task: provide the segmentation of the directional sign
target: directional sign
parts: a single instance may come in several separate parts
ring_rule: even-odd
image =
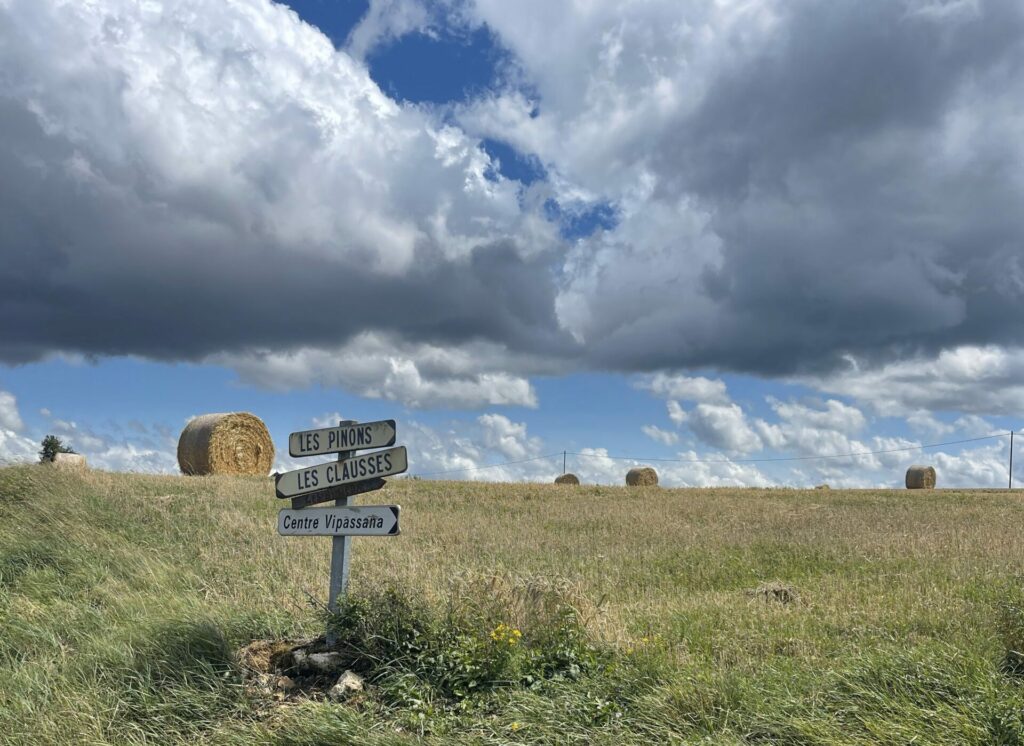
[[[291,498],[291,508],[299,509],[318,504],[339,499],[344,500],[362,494],[381,489],[386,485],[386,480],[379,478],[337,486],[311,493],[301,495]]]
[[[289,437],[289,454],[294,457],[320,455],[353,450],[381,448],[394,445],[396,438],[396,420],[385,420],[292,433]]]
[[[323,463],[278,475],[275,479],[277,498],[286,498],[323,490],[329,487],[403,473],[408,467],[406,447],[402,446],[394,448],[362,454],[338,461]]]
[[[319,508],[309,508],[300,510],[286,509],[280,511],[278,521],[278,533],[282,535],[301,536],[393,536],[399,534],[399,519],[400,507],[396,505],[385,505],[381,506],[358,506]]]

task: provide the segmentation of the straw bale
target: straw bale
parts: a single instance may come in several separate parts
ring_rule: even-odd
[[[631,469],[627,473],[625,480],[627,486],[656,486],[658,483],[658,477],[657,473],[653,468],[645,466]]]
[[[197,416],[186,425],[179,439],[177,454],[180,470],[187,475],[247,475],[266,476],[270,471],[275,455],[275,449],[265,424],[257,417],[249,413],[217,413]]]
[[[63,470],[78,471],[85,470],[88,468],[85,456],[73,453],[56,453],[51,463],[56,468]]]
[[[907,489],[934,489],[936,485],[936,472],[933,466],[918,465],[914,465],[907,469],[905,482]]]
[[[580,485],[580,480],[574,473],[567,473],[558,476],[555,478],[554,483],[564,485]]]

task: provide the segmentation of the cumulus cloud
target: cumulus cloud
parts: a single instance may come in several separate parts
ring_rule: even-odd
[[[1024,349],[990,346],[962,346],[944,351],[933,357],[917,357],[896,361],[880,366],[864,366],[855,358],[848,358],[844,369],[823,377],[808,378],[806,382],[822,390],[853,397],[883,414],[916,416],[919,411],[939,411],[962,412],[972,415],[1024,414]]]
[[[687,413],[686,422],[690,429],[704,442],[713,447],[735,453],[748,453],[759,450],[763,447],[762,439],[749,424],[741,407],[734,403],[724,405],[700,404]]]
[[[0,429],[18,432],[22,430],[24,426],[17,405],[17,401],[14,395],[5,391],[0,391]]]
[[[670,446],[678,443],[679,437],[677,433],[670,431],[664,430],[654,425],[645,425],[640,428],[645,435],[655,441],[667,446]]]
[[[526,423],[513,423],[508,417],[498,414],[483,414],[477,420],[483,429],[483,441],[484,445],[497,451],[509,459],[522,459],[538,455],[541,447],[541,439],[528,437]]]
[[[1021,344],[1020,326],[1013,321],[1024,292],[1021,203],[1024,187],[1008,164],[1020,161],[1024,145],[1014,134],[1024,113],[1024,60],[1017,44],[1024,28],[1024,8],[1012,0],[949,4],[868,0],[682,4],[668,0],[627,8],[610,0],[578,6],[477,0],[470,7],[516,53],[535,92],[504,91],[465,106],[460,120],[468,130],[503,138],[542,160],[564,183],[615,203],[619,225],[577,243],[565,264],[558,316],[602,363],[628,369],[711,365],[768,374],[833,367],[850,351],[885,360],[915,348],[938,350],[965,343]]]
[[[127,428],[114,423],[105,431],[50,415],[47,424],[47,431],[61,438],[63,442],[85,457],[92,468],[114,471],[174,474],[179,473],[176,454],[179,433],[165,425],[143,423],[135,420]]]
[[[215,360],[236,369],[244,382],[273,389],[307,387],[313,384],[342,387],[366,397],[399,401],[413,408],[443,407],[466,408],[491,405],[515,405],[534,408],[538,403],[535,391],[527,378],[502,371],[511,358],[508,351],[495,345],[479,342],[453,347],[421,343],[415,344],[372,333],[363,333],[339,348],[325,349],[310,347],[288,352],[266,351],[219,355]],[[543,369],[543,363],[538,360],[536,369]]]
[[[650,390],[654,395],[668,399],[684,400],[712,404],[724,404],[730,401],[727,392],[727,388],[724,382],[718,379],[709,379],[703,376],[691,377],[683,375],[660,372],[644,378],[637,383],[638,388]]]
[[[556,326],[550,261],[558,242],[556,227],[520,203],[518,185],[491,174],[489,158],[473,138],[416,107],[399,105],[380,92],[364,67],[283,6],[252,0],[210,4],[192,0],[143,5],[126,0],[89,4],[11,0],[0,7],[0,201],[2,280],[0,357],[7,362],[36,359],[54,349],[100,355],[135,354],[164,359],[201,359],[211,354],[334,349],[368,330],[451,348],[486,340],[507,350],[551,351],[570,338]]]
[[[1024,156],[1019,124],[1024,118],[1024,7],[1015,0],[947,3],[883,0],[648,3],[473,0],[465,3],[376,2],[343,51],[285,7],[262,0],[72,3],[53,0],[6,0],[0,4],[0,276],[0,360],[10,364],[65,353],[227,361],[247,380],[281,388],[316,381],[421,407],[535,403],[528,379],[543,369],[636,371],[715,369],[813,377],[826,390],[902,414],[962,406],[969,415],[1024,410],[1018,372],[1024,333],[1015,320],[1024,297],[1024,185],[1014,167]],[[518,67],[496,88],[452,107],[402,105],[381,92],[361,58],[375,45],[401,36],[487,26]],[[694,401],[709,437],[737,418],[721,390],[685,376],[660,382],[671,401]],[[479,142],[483,136],[503,141],[542,164],[545,176],[529,187],[501,176]],[[600,207],[612,216],[591,234],[564,239],[545,205],[575,216]],[[1006,373],[984,372],[989,389],[956,378],[956,359],[1004,357]],[[445,362],[430,371],[419,355],[432,348],[479,359],[474,367]],[[342,351],[365,349],[367,337],[380,342],[364,371]],[[908,354],[933,366],[935,382],[921,387]],[[756,448],[749,432],[732,445]],[[953,386],[941,381],[952,360]]]
[[[15,463],[36,460],[38,448],[34,442],[23,434],[24,425],[18,409],[16,397],[9,392],[0,390],[0,464],[7,463]]]

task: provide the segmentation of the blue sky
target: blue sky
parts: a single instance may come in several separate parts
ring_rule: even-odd
[[[0,240],[0,281],[13,290],[0,303],[0,460],[29,460],[43,435],[56,432],[102,468],[173,472],[175,439],[189,417],[207,411],[252,411],[266,421],[281,452],[289,432],[335,420],[396,418],[415,473],[450,472],[453,478],[550,479],[562,465],[544,454],[578,452],[568,465],[587,481],[618,483],[635,458],[656,461],[667,485],[897,486],[910,463],[935,463],[945,486],[1004,486],[1008,439],[975,440],[922,453],[915,446],[1001,434],[1024,422],[1024,338],[1015,319],[1024,293],[1020,181],[999,166],[1022,156],[1014,124],[1024,112],[1012,29],[1024,29],[1024,14],[1012,3],[867,3],[749,5],[655,2],[627,13],[615,2],[563,7],[538,3],[297,0],[285,8],[263,0],[211,4],[174,0],[145,9],[125,0],[90,9],[16,0],[0,10],[0,62],[10,73],[0,84],[0,216],[10,228]],[[70,45],[78,57],[56,65],[56,51]],[[866,451],[894,451],[869,457],[836,458]]]

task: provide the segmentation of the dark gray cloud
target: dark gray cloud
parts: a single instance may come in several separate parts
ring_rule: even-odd
[[[551,274],[555,229],[542,224],[532,237],[517,203],[515,185],[483,179],[486,157],[457,131],[443,128],[416,111],[403,111],[376,91],[363,69],[329,50],[297,62],[286,55],[307,51],[287,33],[317,34],[277,8],[257,1],[207,12],[203,3],[173,3],[151,16],[129,3],[112,3],[105,9],[57,9],[22,1],[0,11],[4,74],[0,79],[0,206],[0,287],[0,361],[34,360],[54,350],[100,355],[136,354],[159,359],[198,359],[215,353],[338,345],[369,328],[432,344],[496,339],[511,350],[555,351],[569,336],[556,325]],[[238,22],[245,12],[276,16],[283,29],[208,30],[189,19],[188,6]],[[75,70],[52,58],[62,35],[74,35],[80,23],[87,64]],[[292,91],[278,76],[304,75],[305,91]],[[120,29],[97,40],[92,31]]]
[[[222,6],[183,0],[153,9],[115,0],[100,8],[14,0],[0,8],[0,361],[13,364],[62,350],[94,355],[137,354],[161,359],[254,358],[300,350],[339,350],[362,333],[397,344],[491,349],[494,360],[439,366],[480,386],[481,375],[593,368],[636,370],[704,366],[768,374],[827,373],[848,353],[869,364],[966,345],[1024,346],[1018,310],[1024,297],[1024,140],[1024,6],[1009,0],[950,2],[855,0],[680,5],[667,1],[624,12],[619,2],[596,3],[584,18],[556,9],[542,30],[528,23],[531,10],[480,0],[459,18],[480,17],[517,56],[538,102],[505,92],[461,107],[459,129],[426,110],[399,106],[378,91],[364,67],[277,6],[257,0]],[[546,193],[571,204],[612,201],[619,224],[572,244],[562,241],[539,207]],[[476,135],[494,136],[542,159],[551,178],[523,193],[513,182],[493,181]],[[410,19],[409,3],[394,3]]]

